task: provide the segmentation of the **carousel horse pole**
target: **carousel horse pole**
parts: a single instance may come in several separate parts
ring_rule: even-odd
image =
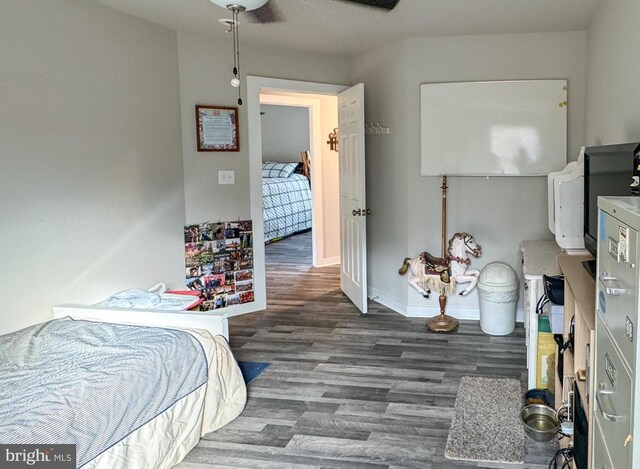
[[[447,175],[443,176],[441,190],[442,188],[442,193],[441,212],[442,216],[441,225],[442,229],[441,236],[441,253],[442,258],[446,258],[447,254],[446,239],[447,241],[447,190],[448,192]]]
[[[430,330],[436,332],[451,332],[458,328],[459,324],[458,320],[447,315],[446,312],[447,297],[443,287],[440,292],[439,298],[440,314],[427,320],[426,327]],[[447,228],[447,192],[448,188],[447,181],[447,176],[445,175],[442,180],[442,238],[442,258],[447,258],[447,242],[446,238]]]

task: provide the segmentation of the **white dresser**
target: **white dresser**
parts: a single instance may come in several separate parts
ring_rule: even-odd
[[[522,241],[520,247],[522,258],[522,265],[524,280],[524,325],[526,333],[528,381],[528,389],[536,388],[536,374],[538,327],[538,317],[536,313],[536,306],[539,299],[544,293],[542,278],[543,274],[549,276],[560,275],[560,270],[557,263],[557,258],[562,252],[554,240],[539,240],[537,241]]]
[[[640,406],[636,405],[640,392],[638,375],[635,371],[639,352],[637,332],[638,324],[638,294],[640,253],[638,249],[638,234],[640,230],[640,197],[600,197],[598,204],[600,210],[599,215],[596,296],[596,333],[594,389],[596,397],[593,409],[594,427],[592,460],[594,469],[628,469],[640,467],[640,433],[635,432],[640,426]]]

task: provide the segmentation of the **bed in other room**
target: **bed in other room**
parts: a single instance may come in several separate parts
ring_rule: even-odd
[[[308,178],[296,171],[300,163],[282,163],[264,162],[262,171],[264,208],[263,207],[265,240],[267,242],[282,238],[311,229],[312,225],[312,197]]]

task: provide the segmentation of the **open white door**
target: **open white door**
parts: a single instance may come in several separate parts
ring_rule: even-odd
[[[341,255],[341,289],[363,313],[367,313],[366,219],[367,213],[365,187],[365,132],[364,109],[364,84],[359,84],[338,94],[339,150],[340,207]]]

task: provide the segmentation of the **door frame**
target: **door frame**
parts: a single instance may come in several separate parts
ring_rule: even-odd
[[[257,310],[265,309],[267,300],[266,289],[266,279],[264,233],[262,181],[262,146],[260,104],[260,91],[273,91],[306,93],[336,96],[341,92],[349,88],[349,86],[254,76],[246,76],[246,99],[248,127],[248,138],[251,216],[253,224],[253,248],[255,305]]]

